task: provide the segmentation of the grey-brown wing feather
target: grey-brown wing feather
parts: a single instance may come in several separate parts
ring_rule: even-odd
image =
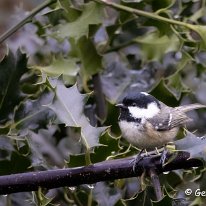
[[[206,107],[205,105],[195,104],[182,106],[174,108],[168,107],[162,103],[162,109],[158,116],[159,117],[154,117],[148,120],[153,126],[157,131],[164,131],[169,130],[176,127],[179,127],[185,124],[190,121],[192,121],[192,119],[187,116],[185,112],[187,112],[191,110],[200,108],[204,108]]]
[[[174,113],[167,114],[160,118],[160,115],[157,119],[156,117],[149,119],[148,120],[153,126],[157,131],[164,131],[169,130],[175,127],[179,127],[192,120],[183,113],[182,114],[174,112],[172,112]]]

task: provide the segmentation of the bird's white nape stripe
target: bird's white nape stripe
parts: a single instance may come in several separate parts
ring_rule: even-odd
[[[171,124],[172,118],[172,113],[169,114],[169,119],[168,126],[172,125]]]
[[[132,117],[137,118],[151,118],[158,114],[160,110],[155,102],[153,102],[149,104],[148,105],[147,109],[143,108],[135,107],[131,107],[133,106],[128,107],[130,113]]]
[[[150,95],[149,94],[145,92],[140,92],[140,93],[145,95],[146,96]]]

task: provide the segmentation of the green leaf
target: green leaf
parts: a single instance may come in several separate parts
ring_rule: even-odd
[[[165,86],[170,92],[171,93],[174,95],[177,100],[180,100],[182,93],[185,92],[185,93],[190,91],[190,90],[183,82],[180,74],[179,73],[175,73],[175,74],[171,76],[164,81]]]
[[[30,204],[33,205],[34,203],[34,205],[49,206],[47,205],[52,206],[50,205],[55,206],[60,205],[58,204],[53,204],[51,203],[54,198],[55,197],[50,196],[48,197],[47,198],[43,192],[44,191],[43,189],[39,187],[38,190],[39,191],[33,192],[33,196],[32,201],[33,204]]]
[[[52,110],[45,106],[46,105],[50,103],[53,97],[53,95],[47,91],[48,92],[44,91],[41,95],[40,94],[38,99],[34,100],[27,99],[27,100],[23,102],[16,108],[14,116],[14,124],[13,122],[12,128],[24,130],[22,129],[30,129],[34,130],[36,129],[45,128],[49,122],[53,119],[55,115]]]
[[[19,104],[19,103],[22,99],[20,91],[20,80],[22,76],[27,70],[27,61],[26,54],[22,54],[20,50],[18,50],[15,57],[11,51],[6,57],[5,55],[4,59],[0,62],[0,122],[5,120],[8,116],[14,109],[15,106]]]
[[[128,91],[128,90],[130,86],[134,82],[136,83],[136,77],[134,73],[132,75],[133,70],[129,70],[127,65],[123,62],[122,63],[120,58],[116,58],[116,55],[112,55],[112,56],[109,61],[106,65],[106,69],[104,71],[101,75],[101,80],[103,91],[108,100],[113,104],[115,104],[120,98],[122,96],[127,95],[123,93]]]
[[[59,19],[63,19],[64,18],[65,10],[61,8],[58,8],[58,7],[54,9],[43,15],[46,16],[47,16],[49,20],[50,24],[52,24],[54,26],[58,24],[59,24]]]
[[[10,130],[10,125],[11,127],[10,122],[8,122],[2,126],[0,124],[0,133],[1,135],[6,134],[8,134]]]
[[[3,160],[8,159],[6,160],[10,160],[12,152],[14,151],[14,148],[10,138],[7,137],[9,136],[5,136],[1,135],[0,138],[0,161]]]
[[[12,205],[20,205],[22,206],[35,205],[31,203],[32,197],[32,193],[26,192],[20,192],[18,193],[12,194],[5,197],[4,195],[1,195],[0,200],[0,206],[8,206],[8,202]]]
[[[105,134],[100,137],[100,144],[102,144],[102,146],[96,147],[94,151],[94,154],[91,154],[92,163],[93,162],[98,162],[106,160],[109,156],[111,156],[113,152],[114,152],[118,153],[120,149],[119,143],[119,139],[117,139],[113,137],[108,133],[110,132],[106,132]]]
[[[85,36],[80,39],[79,38],[78,45],[78,50],[79,56],[81,60],[82,64],[82,71],[85,77],[86,78],[99,72],[101,72],[100,71],[102,67],[102,58],[97,52],[91,40],[87,38]]]
[[[170,106],[177,106],[178,103],[179,105],[179,103],[172,93],[171,92],[167,87],[167,85],[165,85],[165,80],[163,79],[161,79],[161,81],[157,83],[150,93],[151,94],[161,101]]]
[[[174,142],[177,150],[184,150],[190,153],[190,157],[193,158],[200,158],[206,161],[206,139],[204,137],[200,138],[196,136],[188,131],[187,132],[187,136],[180,140],[178,140]]]
[[[79,70],[79,68],[77,64],[76,63],[77,59],[73,58],[67,59],[60,57],[62,58],[56,59],[54,59],[50,65],[46,66],[34,66],[33,68],[41,70],[43,72],[44,72],[50,76],[55,77],[57,77],[61,75],[70,76],[76,76]]]
[[[175,51],[177,50],[180,43],[178,37],[177,39],[176,35],[173,35],[169,37],[165,35],[161,36],[159,36],[158,32],[150,32],[149,34],[139,37],[135,38],[134,41],[140,45],[142,53],[142,58],[146,59],[147,60],[160,60],[166,52]]]
[[[201,45],[201,48],[205,50],[206,48],[206,26],[200,25],[194,25],[191,24],[187,26],[190,27],[193,31],[198,32],[196,33],[200,35],[198,36],[200,36],[202,41],[201,42],[200,47]]]
[[[71,155],[69,156],[69,160],[67,164],[69,165],[67,166],[71,168],[72,167],[77,167],[86,165],[85,155],[83,154],[80,154],[76,155]]]
[[[120,150],[119,145],[119,140],[112,137],[107,131],[105,134],[100,137],[99,141],[101,145],[100,146],[95,148],[94,153],[91,153],[91,160],[93,163],[100,162],[105,160],[110,156],[111,156],[113,152],[119,153],[117,152]],[[75,155],[74,153],[74,155],[70,155],[69,160],[68,166],[71,167],[76,167],[80,166],[85,165],[84,156],[85,155],[79,154]],[[70,142],[70,144],[73,144],[73,147],[77,147],[77,144]]]
[[[70,23],[65,24],[61,24],[58,29],[57,36],[58,37],[63,38],[70,37],[68,38],[73,38],[76,40],[83,36],[88,36],[89,29],[89,25],[96,25],[101,23],[102,21],[102,6],[93,2],[88,2],[90,3],[85,4],[83,10],[82,15],[76,20]]]
[[[73,21],[77,20],[81,14],[81,12],[73,6],[71,2],[67,0],[60,0],[58,1],[59,5],[60,8],[65,10],[66,14],[65,16],[66,16],[68,20]]]
[[[73,87],[67,88],[63,85],[57,85],[55,93],[56,94],[54,98],[52,103],[48,106],[57,114],[58,119],[67,126],[73,127],[77,127],[81,128],[81,135],[82,141],[85,146],[87,150],[91,148],[99,145],[99,137],[101,134],[105,129],[105,127],[92,127],[83,112],[84,106],[84,104],[88,97],[88,95],[84,94],[80,94],[75,84]]]
[[[29,168],[31,164],[31,162],[29,158],[21,154],[16,151],[13,151],[9,160],[7,160],[5,159],[0,161],[0,175],[6,175],[14,173],[19,173],[27,171],[29,171],[28,167]]]
[[[118,188],[108,187],[110,186],[105,184],[107,183],[102,182],[98,182],[100,183],[95,184],[95,186],[93,190],[93,199],[97,201],[99,206],[111,205],[115,205],[117,201],[121,198],[121,192]]]
[[[39,167],[47,169],[52,165],[58,166],[61,167],[64,165],[64,158],[62,154],[65,150],[63,145],[61,148],[57,147],[57,142],[55,138],[55,134],[59,128],[55,125],[51,126],[46,129],[40,129],[37,133],[30,131],[29,130],[29,134],[27,138],[30,144],[30,146],[32,157],[32,167],[36,168]],[[67,158],[68,154],[71,151],[67,150],[66,151],[65,158]],[[69,143],[65,141],[64,144],[69,144]]]
[[[163,88],[164,86],[164,90],[165,89],[176,98],[177,101],[179,101],[182,95],[182,93],[186,93],[190,91],[190,88],[185,85],[182,79],[180,72],[184,69],[185,69],[188,64],[191,63],[192,59],[187,53],[183,52],[182,55],[181,59],[178,62],[176,66],[176,72],[171,75],[167,77],[162,79],[159,83],[161,86],[161,83]],[[163,89],[162,87],[161,91]]]
[[[165,205],[169,206],[173,206],[172,202],[172,198],[171,198],[167,195],[165,196],[164,196],[162,200],[158,201],[154,201],[152,202],[152,206],[167,206]]]
[[[142,191],[136,195],[134,197],[127,200],[123,200],[124,203],[126,203],[126,205],[135,205],[148,206],[152,206],[152,204],[151,200],[154,199],[155,199],[153,188],[149,186],[147,186],[145,190]]]

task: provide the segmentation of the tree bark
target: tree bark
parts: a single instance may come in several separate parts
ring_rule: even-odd
[[[36,191],[40,187],[49,189],[67,186],[69,187],[76,186],[83,184],[91,184],[102,181],[113,181],[111,180],[126,178],[140,176],[145,170],[147,175],[149,175],[150,168],[154,169],[157,175],[164,172],[179,169],[187,169],[193,167],[198,167],[203,166],[203,162],[198,159],[189,159],[190,155],[188,152],[178,152],[174,159],[170,162],[163,166],[160,160],[162,155],[151,156],[145,157],[139,161],[134,170],[134,157],[125,158],[121,159],[104,161],[102,162],[87,166],[79,167],[78,168],[50,170],[46,171],[32,172],[0,176],[0,194],[6,194],[29,191]]]

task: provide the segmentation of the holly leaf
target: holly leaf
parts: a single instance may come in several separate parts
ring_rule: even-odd
[[[171,198],[167,195],[166,195],[159,201],[154,201],[152,202],[152,206],[163,206],[167,205],[168,206],[172,206],[173,205],[172,202],[173,199]]]
[[[176,106],[178,103],[177,97],[176,99],[173,93],[172,93],[166,84],[165,79],[162,78],[155,86],[152,90],[153,91],[149,93],[153,95],[156,97],[156,98],[168,105],[172,106]]]
[[[99,137],[101,134],[106,128],[104,127],[94,127],[90,125],[89,121],[83,113],[84,105],[89,95],[85,94],[80,94],[78,90],[76,85],[73,86],[69,88],[67,88],[63,85],[58,85],[55,89],[55,96],[52,102],[49,106],[57,115],[58,119],[67,126],[81,128],[81,139],[87,150],[91,148],[99,145]]]
[[[0,161],[5,160],[9,160],[11,159],[11,155],[14,150],[14,148],[11,142],[11,140],[12,139],[8,138],[8,136],[0,135]]]
[[[111,187],[110,188],[108,184],[107,186],[105,182],[98,182],[100,183],[96,183],[94,188],[93,191],[93,196],[96,201],[97,201],[99,206],[108,205],[115,205],[117,202],[121,197],[121,190],[117,188]]]
[[[91,153],[90,158],[91,156],[92,163],[100,162],[105,160],[110,156],[111,156],[114,151],[118,151],[120,150],[119,145],[119,140],[114,138],[107,132],[99,138],[99,143],[100,141],[101,146],[95,148],[94,153]],[[70,154],[68,165],[70,167],[77,167],[87,164],[85,163],[84,154],[72,154],[71,156]],[[72,148],[77,147],[77,144],[74,145],[74,142]],[[70,143],[70,147],[71,145],[73,143]]]
[[[152,201],[152,206],[165,206],[163,205],[172,206],[173,205],[172,202],[173,199],[167,195],[166,195],[159,201]]]
[[[206,36],[205,38],[206,32],[206,26],[202,25],[196,25],[188,24],[188,29],[189,27],[192,31],[191,30],[191,34],[193,30],[193,32],[196,32],[199,36],[197,37],[201,37],[196,39],[199,41],[200,41],[200,45],[203,50],[205,50],[206,48]],[[193,40],[195,40],[194,37]],[[194,35],[196,36],[195,33]]]
[[[59,25],[58,31],[56,35],[61,38],[63,39],[67,37],[73,38],[76,40],[83,36],[88,36],[89,29],[89,25],[96,25],[101,23],[102,21],[102,6],[93,2],[90,2],[86,4],[85,3],[83,11],[80,17],[76,20],[72,22],[65,24],[63,24]]]
[[[101,72],[100,71],[102,67],[102,57],[97,53],[96,49],[93,44],[92,41],[85,36],[81,38],[80,38],[78,42],[78,51],[82,64],[82,71],[85,77],[86,78],[99,72]]]
[[[52,110],[45,106],[46,105],[50,103],[53,97],[53,95],[47,91],[45,91],[40,95],[38,99],[34,100],[27,99],[26,101],[21,102],[21,104],[16,108],[14,118],[14,123],[12,124],[12,128],[21,129],[21,130],[28,129],[34,130],[37,129],[42,128],[46,128],[46,126],[51,120],[55,115]]]
[[[79,68],[77,64],[76,63],[77,59],[73,58],[66,59],[62,57],[58,58],[60,59],[54,59],[50,65],[46,66],[34,66],[33,68],[41,71],[52,77],[59,77],[61,75],[68,77],[66,76],[76,76],[79,70]]]
[[[171,51],[175,51],[177,50],[180,43],[178,37],[177,39],[176,35],[173,35],[169,37],[165,35],[161,36],[160,37],[158,32],[151,32],[146,35],[139,37],[135,38],[134,42],[138,43],[140,45],[142,53],[142,58],[145,58],[145,60],[160,60],[164,54]]]
[[[175,73],[177,74],[171,76],[164,81],[164,84],[168,91],[173,94],[176,99],[179,100],[180,100],[182,93],[185,93],[190,91],[190,87],[189,89],[183,82],[181,77],[179,73]]]
[[[73,3],[68,1],[68,0],[60,0],[58,1],[59,5],[58,3],[59,8],[65,11],[64,15],[64,19],[65,17],[70,21],[74,21],[79,18],[80,14],[81,16],[81,10],[80,12],[79,8],[74,8],[76,7],[72,4]],[[52,17],[52,12],[51,15]]]
[[[18,105],[22,98],[20,90],[20,80],[23,74],[28,70],[27,67],[27,61],[26,54],[22,54],[20,50],[18,50],[16,54],[16,56],[11,52],[8,53],[0,63],[0,122],[2,122],[6,119],[7,119],[9,114],[13,111],[15,106]]]
[[[57,59],[53,59],[52,63],[50,65],[46,66],[34,66],[31,68],[39,70],[42,72],[42,77],[45,78],[47,77],[45,76],[54,77],[58,77],[62,75],[62,78],[66,84],[68,82],[70,83],[74,81],[76,81],[76,76],[79,71],[80,68],[79,67],[77,64],[77,59],[72,57],[68,59],[66,59],[62,57],[61,57]]]
[[[125,63],[120,57],[113,53],[108,55],[107,56],[104,60],[104,70],[101,74],[101,80],[103,91],[108,100],[113,104],[122,100],[122,98],[130,92],[135,91],[139,92],[144,91],[148,91],[154,83],[156,77],[154,77],[154,72],[153,74],[151,67],[150,69],[146,69],[138,70],[129,69],[128,64]]]
[[[190,158],[200,158],[206,161],[206,139],[204,137],[200,138],[196,136],[188,131],[187,132],[187,136],[182,139],[178,140],[174,142],[177,150],[184,150],[190,153]]]
[[[129,199],[125,200],[123,200],[123,203],[125,203],[125,205],[137,205],[148,206],[152,206],[152,204],[151,200],[154,199],[155,199],[154,194],[153,188],[149,186],[147,186],[146,189],[140,192],[133,197]]]
[[[190,88],[189,88],[183,83],[182,78],[180,74],[180,73],[191,61],[191,57],[186,53],[182,53],[182,57],[181,59],[176,66],[176,72],[168,77],[164,79],[164,85],[170,93],[172,93],[177,100],[180,100],[182,93],[185,93],[190,91]]]

